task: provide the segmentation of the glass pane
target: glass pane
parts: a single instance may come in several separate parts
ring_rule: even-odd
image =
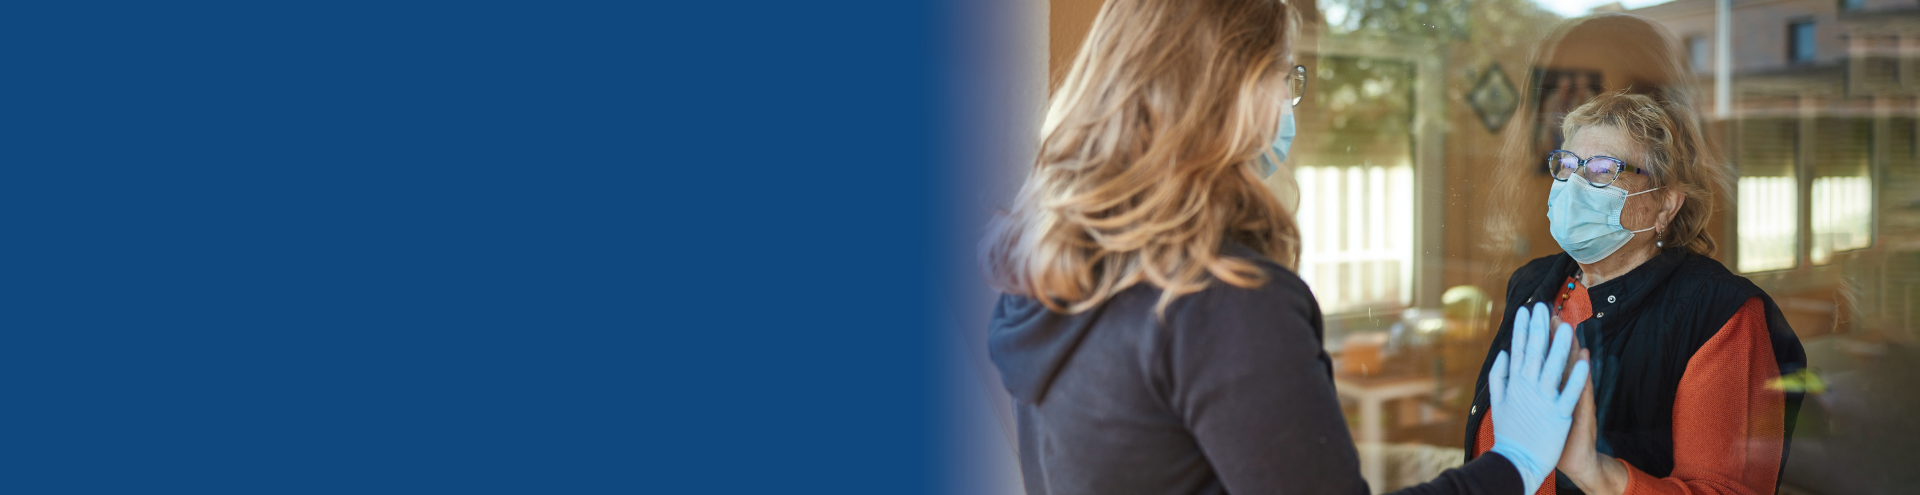
[[[1397,312],[1411,303],[1413,267],[1413,182],[1410,127],[1413,66],[1408,61],[1361,57],[1319,57],[1312,80],[1315,87],[1296,114],[1306,136],[1310,127],[1315,135],[1293,160],[1299,192],[1303,246],[1298,273],[1313,289],[1325,313],[1334,315],[1372,310],[1384,313]]]
[[[1742,122],[1736,162],[1742,176],[1739,180],[1735,199],[1737,208],[1736,243],[1738,247],[1736,269],[1741,272],[1758,272],[1792,268],[1797,262],[1799,227],[1797,196],[1798,121],[1789,119],[1756,119]]]
[[[1835,252],[1861,249],[1872,243],[1872,182],[1868,174],[1871,168],[1873,120],[1858,118],[1818,118],[1815,123],[1817,137],[1810,197],[1812,240],[1808,259],[1815,265],[1827,265]]]
[[[1797,227],[1796,180],[1792,177],[1742,177],[1738,183],[1739,224],[1738,233],[1739,246],[1738,269],[1743,272],[1755,272],[1791,268],[1796,264]]]
[[[1790,25],[1790,40],[1791,58],[1792,62],[1813,62],[1816,55],[1816,41],[1814,25],[1812,22],[1802,22]]]
[[[1813,244],[1810,259],[1815,264],[1827,264],[1833,252],[1865,248],[1871,244],[1872,190],[1870,177],[1826,177],[1813,180],[1811,199]]]
[[[1710,59],[1711,61],[1712,39],[1702,36],[1698,36],[1688,39],[1688,46],[1690,63],[1695,72],[1711,70]]]

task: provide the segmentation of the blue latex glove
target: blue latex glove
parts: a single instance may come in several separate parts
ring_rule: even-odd
[[[1507,350],[1498,354],[1489,373],[1489,387],[1495,442],[1490,450],[1502,455],[1516,466],[1530,494],[1551,474],[1561,455],[1572,423],[1571,414],[1588,379],[1588,363],[1584,359],[1575,364],[1562,391],[1560,379],[1571,351],[1572,327],[1563,323],[1552,336],[1549,350],[1549,310],[1545,304],[1537,304],[1530,310],[1524,306],[1515,313],[1510,350],[1516,357],[1510,359]]]

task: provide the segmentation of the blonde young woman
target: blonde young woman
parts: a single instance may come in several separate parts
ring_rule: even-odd
[[[1322,347],[1320,306],[1292,269],[1300,245],[1293,217],[1260,182],[1282,165],[1292,137],[1290,104],[1297,103],[1306,72],[1290,62],[1297,15],[1280,0],[1108,0],[1050,105],[1041,148],[1017,202],[983,242],[983,265],[1003,294],[990,328],[990,352],[1016,405],[1022,473],[1028,495],[1166,493],[1368,493],[1333,387],[1330,362]],[[1491,379],[1499,436],[1487,454],[1407,493],[1520,493],[1546,479],[1563,448],[1578,390],[1559,387],[1571,345],[1570,331],[1549,332],[1544,306],[1514,312],[1518,325]],[[1587,363],[1579,360],[1570,367],[1574,383],[1584,383]]]

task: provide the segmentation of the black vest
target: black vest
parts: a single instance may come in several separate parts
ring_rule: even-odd
[[[1674,466],[1672,419],[1676,391],[1690,358],[1719,331],[1748,299],[1758,296],[1764,303],[1771,346],[1778,367],[1783,376],[1805,368],[1805,352],[1775,303],[1752,282],[1729,271],[1716,260],[1671,247],[1625,275],[1587,290],[1595,314],[1576,328],[1576,336],[1591,353],[1592,378],[1595,386],[1598,451],[1624,460],[1656,478],[1669,476]],[[1534,260],[1517,270],[1509,280],[1502,322],[1480,370],[1465,436],[1468,459],[1474,455],[1477,430],[1488,407],[1487,374],[1495,356],[1511,344],[1512,314],[1525,303],[1544,302],[1553,305],[1567,278],[1580,269],[1569,255],[1562,253]],[[1782,468],[1803,393],[1786,394]],[[1580,493],[1562,474],[1558,482],[1560,493]]]

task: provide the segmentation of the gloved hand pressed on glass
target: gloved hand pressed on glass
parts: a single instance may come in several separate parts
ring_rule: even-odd
[[[1550,314],[1546,305],[1537,303],[1533,308],[1522,307],[1515,313],[1510,349],[1497,355],[1489,374],[1490,413],[1496,441],[1490,450],[1510,460],[1519,471],[1529,493],[1542,484],[1560,458],[1573,420],[1571,415],[1586,384],[1589,366],[1585,359],[1575,363],[1564,391],[1560,385],[1572,342],[1572,328],[1564,323],[1549,337]]]

